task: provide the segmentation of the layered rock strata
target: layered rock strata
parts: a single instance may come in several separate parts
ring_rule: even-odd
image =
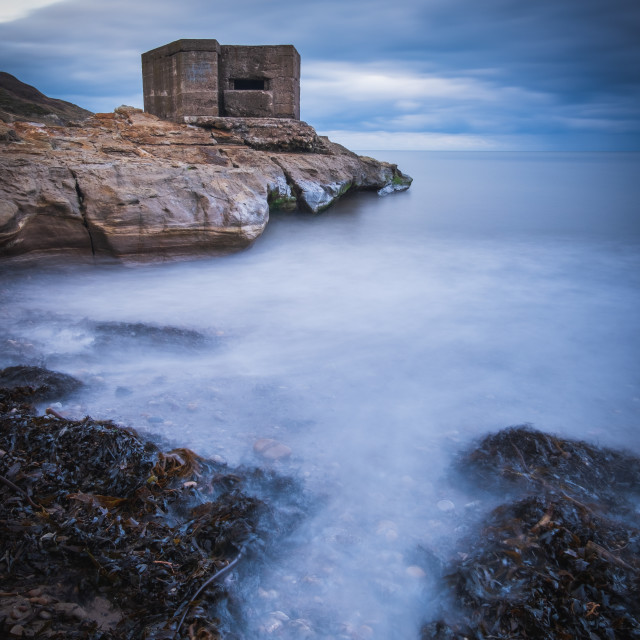
[[[210,118],[190,124],[174,124],[130,107],[121,107],[111,114],[97,114],[81,123],[64,127],[20,121],[0,124],[0,258],[37,253],[74,253],[124,257],[169,257],[230,251],[246,247],[262,233],[269,219],[269,211],[277,208],[322,211],[351,189],[373,189],[385,193],[408,188],[412,180],[393,165],[357,155],[319,135],[303,122],[286,119]]]

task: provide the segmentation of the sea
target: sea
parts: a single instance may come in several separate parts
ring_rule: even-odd
[[[98,260],[1,263],[0,268],[0,367],[32,363],[74,375],[86,383],[82,393],[53,405],[62,414],[112,420],[172,446],[187,447],[233,466],[262,467],[292,478],[304,490],[308,516],[274,545],[279,551],[262,559],[247,582],[228,575],[227,586],[242,607],[236,630],[242,638],[417,638],[421,624],[436,613],[443,585],[419,563],[419,549],[446,560],[493,503],[466,493],[451,481],[452,461],[486,434],[524,423],[543,431],[640,454],[640,153],[454,152],[369,151],[365,154],[394,163],[415,179],[409,190],[382,197],[373,192],[350,193],[323,214],[273,213],[265,233],[247,250],[224,257],[138,264]],[[290,449],[290,456],[268,460],[253,445],[266,437]],[[264,496],[277,511],[280,496]]]

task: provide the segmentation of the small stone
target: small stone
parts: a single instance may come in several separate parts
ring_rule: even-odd
[[[447,512],[455,509],[455,506],[453,502],[449,500],[445,499],[438,501],[437,506],[440,511]]]
[[[87,612],[81,607],[75,603],[70,603],[56,603],[54,606],[55,611],[65,616],[70,618],[74,618],[79,620],[83,620],[88,618]]]
[[[48,620],[52,618],[52,614],[49,611],[43,610],[39,612],[39,617],[44,620]]]
[[[373,637],[374,633],[373,628],[368,625],[363,624],[358,628],[359,638],[366,640]]]
[[[376,532],[379,534],[385,534],[389,531],[393,530],[394,532],[397,528],[395,522],[388,520],[383,520],[378,522]]]
[[[22,637],[24,634],[24,627],[21,625],[17,624],[12,627],[9,632],[11,636],[16,637]]]
[[[406,568],[405,573],[409,576],[415,578],[422,578],[426,577],[425,571],[420,567],[416,565],[412,565]]]
[[[256,441],[253,446],[254,451],[266,459],[271,460],[279,460],[287,458],[291,455],[292,451],[289,447],[273,439],[263,438]]]

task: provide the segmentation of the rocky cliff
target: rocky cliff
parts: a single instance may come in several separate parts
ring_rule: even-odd
[[[60,126],[21,121],[0,124],[0,258],[37,253],[75,253],[125,257],[165,257],[223,252],[246,247],[262,233],[269,219],[269,211],[279,208],[319,212],[352,189],[374,189],[384,193],[408,188],[412,180],[393,165],[357,155],[319,135],[303,121],[275,119],[208,118],[184,125],[166,122],[132,107],[121,107],[111,114],[97,114],[79,123]]]

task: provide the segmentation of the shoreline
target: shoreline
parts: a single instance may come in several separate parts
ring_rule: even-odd
[[[28,403],[56,399],[74,391],[78,383],[64,374],[28,367],[0,371],[0,382],[12,374],[13,389],[0,385],[2,527],[7,531],[0,568],[4,587],[0,599],[0,625],[14,637],[135,638],[144,632],[150,638],[232,637],[242,615],[242,602],[235,602],[223,583],[229,573],[253,573],[261,555],[284,540],[307,516],[308,499],[296,481],[262,469],[231,468],[182,448],[166,452],[127,429],[102,421],[64,419],[51,409],[43,417],[34,414]],[[458,544],[451,558],[441,558],[437,549],[415,549],[414,567],[438,590],[438,615],[416,632],[423,640],[473,637],[478,628],[499,638],[511,638],[514,632],[552,639],[567,634],[586,639],[595,633],[633,634],[640,631],[640,612],[633,594],[640,570],[640,531],[636,528],[640,458],[526,428],[510,428],[488,436],[458,455],[450,480],[472,495],[499,495],[504,503],[485,516]],[[309,621],[287,620],[273,622],[285,635]],[[278,505],[269,507],[269,495]]]

